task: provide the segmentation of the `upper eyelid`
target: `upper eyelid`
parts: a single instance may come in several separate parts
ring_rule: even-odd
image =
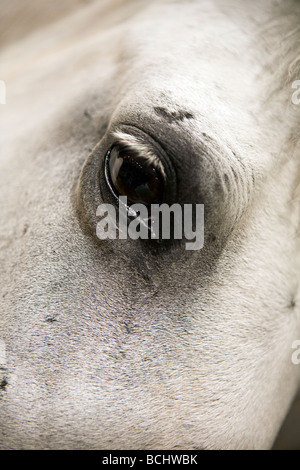
[[[129,150],[136,152],[139,156],[143,157],[148,163],[152,165],[159,170],[165,180],[166,174],[165,169],[160,159],[149,147],[134,136],[130,134],[124,132],[120,130],[113,131],[113,136],[116,140],[118,144]]]

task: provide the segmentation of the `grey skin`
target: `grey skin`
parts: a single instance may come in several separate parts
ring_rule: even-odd
[[[0,271],[1,306],[0,327],[0,448],[10,449],[270,449],[299,386],[299,369],[291,362],[292,342],[300,338],[299,263],[299,108],[292,106],[290,81],[297,78],[299,6],[296,2],[223,2],[94,2],[27,34],[20,42],[11,40],[1,51],[9,97],[3,111],[0,183],[1,224]],[[205,204],[205,242],[202,251],[186,251],[183,242],[151,243],[146,240],[98,240],[95,234],[97,205],[113,201],[103,175],[103,164],[106,152],[114,142],[113,132],[122,130],[136,136],[153,149],[167,168],[170,202]]]

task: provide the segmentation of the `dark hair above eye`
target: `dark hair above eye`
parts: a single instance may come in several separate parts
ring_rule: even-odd
[[[165,185],[165,179],[160,168],[155,164],[155,160],[151,160],[148,155],[143,155],[136,151],[120,144],[114,144],[107,152],[105,158],[105,176],[106,182],[110,190],[115,197],[123,196],[127,196],[128,205],[135,203],[140,203],[148,206],[152,204],[160,204],[164,201]]]

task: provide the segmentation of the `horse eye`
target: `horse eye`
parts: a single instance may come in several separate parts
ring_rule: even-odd
[[[117,197],[126,195],[128,203],[140,203],[148,206],[152,204],[159,204],[163,201],[164,193],[164,179],[161,171],[146,158],[130,150],[123,149],[116,145],[107,152],[105,162],[105,173],[106,181],[110,189]]]

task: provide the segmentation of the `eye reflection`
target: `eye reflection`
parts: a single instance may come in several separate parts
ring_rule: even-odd
[[[115,145],[107,152],[105,165],[106,167],[106,177],[108,185],[113,192],[117,197],[122,196],[126,196],[129,203],[140,203],[148,206],[152,204],[158,204],[162,203],[164,196],[164,179],[159,169],[148,159],[130,150],[124,149],[117,145]]]

